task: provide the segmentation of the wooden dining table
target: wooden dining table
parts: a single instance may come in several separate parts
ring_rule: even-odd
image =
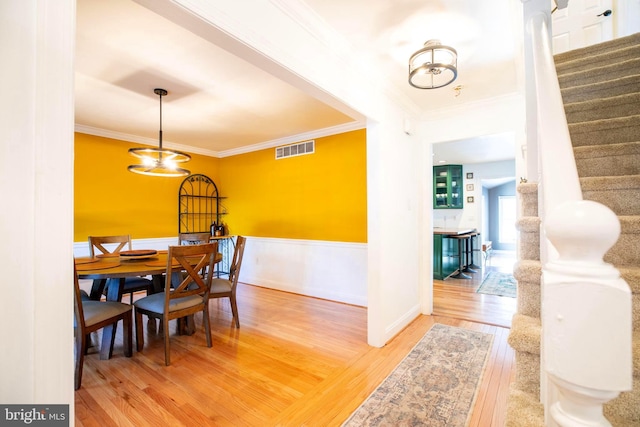
[[[152,286],[151,293],[163,292],[165,285],[165,274],[167,270],[167,250],[160,250],[155,254],[145,257],[129,258],[117,255],[75,258],[78,279],[89,279],[94,280],[88,297],[93,300],[100,300],[106,285],[107,289],[106,296],[107,301],[120,301],[124,284],[124,278],[131,277],[152,276]],[[182,268],[179,264],[172,265],[172,281],[180,281]],[[189,334],[194,330],[188,320],[186,326],[180,326],[180,332]],[[222,261],[222,253],[216,253],[215,263]],[[199,258],[193,258],[192,265],[196,266]]]
[[[152,293],[163,292],[165,283],[165,274],[167,270],[167,251],[160,250],[156,254],[142,258],[128,258],[117,256],[98,256],[93,258],[87,257],[76,258],[76,267],[79,279],[92,279],[93,283],[89,296],[93,300],[99,300],[103,294],[104,289],[108,281],[115,284],[107,287],[106,299],[110,301],[119,301],[122,294],[122,278],[132,277],[151,276],[153,284]],[[182,271],[181,265],[171,266],[174,274]],[[216,253],[215,263],[222,261],[222,254]],[[198,263],[195,257],[192,266]]]

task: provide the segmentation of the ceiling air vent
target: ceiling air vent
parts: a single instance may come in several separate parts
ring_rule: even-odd
[[[314,153],[315,149],[315,141],[313,140],[303,142],[279,147],[276,147],[275,151],[276,155],[276,159],[280,159],[295,156],[297,156]]]

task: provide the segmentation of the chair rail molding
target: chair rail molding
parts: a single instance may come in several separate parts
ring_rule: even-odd
[[[340,302],[362,306],[367,306],[367,244],[360,243],[270,238],[244,236],[247,240],[239,282]],[[171,245],[178,245],[178,237],[165,237],[163,238],[132,239],[133,248],[164,250]],[[89,256],[88,242],[74,242],[74,256],[78,257]]]

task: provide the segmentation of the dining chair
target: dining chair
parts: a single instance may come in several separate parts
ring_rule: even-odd
[[[102,341],[100,347],[100,360],[106,360],[112,356],[117,327],[117,323],[121,320],[123,321],[123,337],[124,353],[126,357],[132,357],[132,306],[127,304],[113,301],[99,301],[86,299],[80,288],[76,269],[74,263],[74,323],[75,345],[75,390],[80,389],[82,379],[84,358],[88,343],[89,334],[102,329]]]
[[[217,298],[229,298],[232,311],[233,318],[236,328],[240,327],[237,303],[236,298],[236,290],[246,242],[246,238],[242,236],[237,236],[232,262],[230,268],[228,279],[218,278],[212,279],[211,290],[209,296],[210,299]]]
[[[179,233],[179,245],[189,245],[209,243],[211,235],[210,232],[200,232],[198,233]]]
[[[96,249],[102,254],[116,254],[124,250],[132,250],[132,245],[130,235],[119,235],[117,236],[89,236],[89,243],[90,255],[92,258],[96,256]],[[148,296],[153,285],[152,280],[144,277],[130,277],[119,279],[119,291],[118,300],[120,301],[123,294],[130,294],[130,304],[133,304],[133,296],[134,292],[145,291]],[[104,245],[116,244],[115,248],[111,250]],[[110,279],[108,286],[113,286],[113,279]],[[106,293],[109,288],[105,288]]]
[[[151,319],[160,319],[164,336],[165,358],[165,365],[170,366],[170,355],[169,320],[185,318],[202,311],[207,343],[208,348],[212,346],[212,342],[208,308],[208,301],[211,284],[212,275],[202,273],[206,271],[212,271],[218,246],[217,242],[199,245],[169,246],[168,250],[164,292],[153,294],[139,299],[134,302],[135,312],[136,336],[137,351],[143,351],[144,341],[142,315],[146,315]],[[172,274],[174,268],[181,267],[187,274],[183,276]],[[171,283],[176,276],[181,277],[180,283]]]

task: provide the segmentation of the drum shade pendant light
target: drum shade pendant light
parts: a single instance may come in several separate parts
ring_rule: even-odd
[[[430,40],[425,43],[423,48],[414,53],[409,60],[409,84],[419,89],[433,89],[445,86],[453,82],[457,76],[457,54],[456,50],[450,47],[441,45],[439,40]]]
[[[129,149],[129,153],[134,156],[142,159],[142,164],[130,165],[127,170],[135,173],[152,176],[175,177],[186,176],[190,174],[189,170],[179,168],[177,164],[185,162],[191,159],[190,155],[176,150],[163,149],[162,144],[162,97],[167,95],[167,91],[163,89],[157,88],[153,92],[159,96],[160,102],[160,117],[159,144],[159,148],[133,148]]]

